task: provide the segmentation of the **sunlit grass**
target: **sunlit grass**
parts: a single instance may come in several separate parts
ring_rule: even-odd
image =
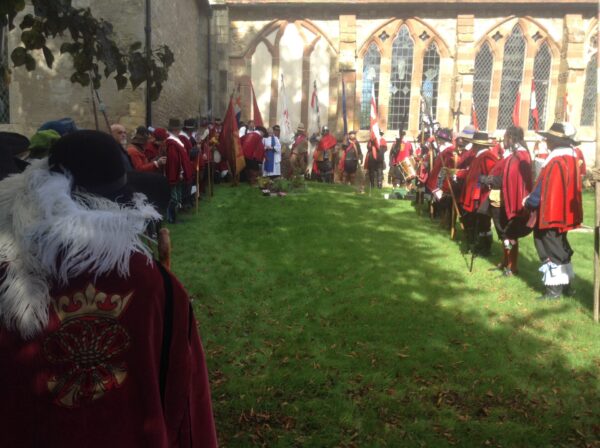
[[[284,197],[262,197],[256,189],[220,187],[210,202],[201,202],[199,215],[185,215],[186,222],[172,227],[175,272],[192,294],[208,359],[216,419],[221,445],[230,447],[265,446],[361,446],[593,446],[600,438],[600,327],[592,322],[593,234],[573,233],[569,237],[575,250],[576,297],[548,303],[534,300],[542,292],[537,257],[530,237],[521,243],[520,277],[506,279],[488,270],[500,255],[498,243],[490,260],[475,258],[473,273],[468,272],[469,256],[424,214],[420,218],[408,201],[384,200],[380,192],[358,196],[348,187],[310,184],[308,192]],[[591,217],[593,200],[586,196],[586,213]]]

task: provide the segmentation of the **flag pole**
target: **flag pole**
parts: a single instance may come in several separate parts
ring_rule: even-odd
[[[596,125],[595,130],[596,136],[595,171],[595,217],[594,240],[594,299],[593,312],[594,320],[597,324],[600,319],[600,180],[598,175],[600,171],[600,103],[598,100],[600,90],[600,86],[597,82],[596,89],[596,109],[595,113]],[[596,53],[597,65],[600,63],[600,49]],[[600,27],[598,33],[600,34]]]

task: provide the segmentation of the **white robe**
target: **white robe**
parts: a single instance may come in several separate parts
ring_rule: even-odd
[[[273,171],[270,172],[265,169],[265,165],[263,163],[263,176],[281,176],[281,144],[279,140],[276,136],[270,136],[263,138],[263,145],[267,151],[271,149],[274,151],[274,160]]]

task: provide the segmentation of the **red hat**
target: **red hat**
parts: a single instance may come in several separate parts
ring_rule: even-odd
[[[153,133],[153,134],[156,139],[156,140],[163,141],[167,139],[169,134],[167,130],[163,128],[157,128]]]

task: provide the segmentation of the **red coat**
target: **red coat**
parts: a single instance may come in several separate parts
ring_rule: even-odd
[[[192,178],[192,167],[189,158],[183,145],[179,140],[171,136],[166,141],[167,162],[165,166],[165,174],[170,185],[174,185],[181,181],[188,183]]]
[[[470,212],[475,212],[481,201],[484,200],[489,191],[482,189],[479,182],[479,175],[488,175],[498,160],[496,154],[488,149],[478,151],[477,156],[473,159],[465,180],[465,184],[463,188],[460,201],[465,211]]]
[[[413,150],[411,142],[401,142],[399,150],[391,162],[391,166],[397,166],[408,157],[409,157],[413,154]]]
[[[328,151],[333,149],[337,143],[337,139],[331,134],[327,134],[321,138],[314,152],[313,157],[314,161],[324,161],[324,151]]]
[[[251,132],[243,136],[241,140],[242,148],[242,152],[245,158],[258,161],[260,164],[264,158],[265,150],[263,142],[263,138],[261,134],[256,132]]]
[[[525,149],[517,151],[504,160],[502,176],[502,200],[507,217],[509,220],[520,214],[523,208],[523,199],[530,194],[532,187],[532,166],[531,157],[528,150]]]
[[[155,264],[149,264],[144,256],[137,254],[130,259],[130,275],[124,279],[115,273],[95,278],[87,273],[71,280],[68,285],[51,289],[48,327],[31,340],[23,340],[18,333],[0,327],[0,417],[5,424],[0,432],[0,446],[26,448],[118,448],[213,447],[217,445],[205,358],[188,296],[179,282],[170,275],[173,289],[171,342],[168,360],[161,371],[161,349],[164,338],[165,292],[163,278]],[[164,394],[161,398],[160,371],[165,374]]]
[[[443,167],[450,168],[454,168],[454,146],[450,144],[439,153],[434,162],[429,174],[426,185],[430,192],[432,192],[438,188],[438,178]],[[442,185],[442,189],[445,193],[450,191],[450,186],[447,179],[445,179]]]
[[[583,220],[582,193],[582,186],[580,169],[576,152],[571,148],[559,148],[552,151],[545,166],[543,167],[536,184],[541,186],[540,206],[538,212],[537,226],[541,229],[557,228],[560,233],[579,227]]]
[[[159,148],[156,144],[151,142],[147,142],[144,148],[144,153],[146,157],[149,161],[153,161],[154,160],[160,156]]]
[[[158,172],[159,168],[153,162],[149,161],[144,152],[140,151],[135,145],[131,144],[127,148],[127,152],[132,163],[134,170],[138,171],[147,172]]]
[[[472,149],[468,150],[464,150],[458,157],[456,166],[457,170],[456,173],[457,179],[465,179],[468,173],[468,170],[472,162],[476,155],[476,152]]]

